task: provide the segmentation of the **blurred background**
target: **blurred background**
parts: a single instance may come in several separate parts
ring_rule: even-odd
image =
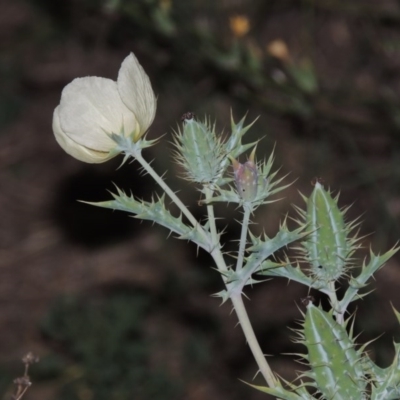
[[[364,247],[357,256],[362,260],[371,248],[376,252],[385,252],[400,239],[400,2],[396,0],[355,0],[350,3],[337,0],[185,0],[0,0],[0,323],[0,398],[8,398],[14,390],[12,380],[23,373],[22,356],[30,350],[42,359],[29,370],[34,383],[24,399],[97,400],[168,399],[268,399],[239,381],[252,381],[257,369],[230,306],[210,296],[222,289],[220,278],[212,268],[211,259],[188,243],[169,238],[166,230],[116,212],[87,206],[76,200],[99,201],[109,199],[115,184],[148,201],[157,190],[148,176],[142,176],[135,163],[119,168],[120,158],[102,165],[86,165],[66,155],[55,142],[50,124],[63,87],[76,77],[95,75],[116,79],[121,61],[133,50],[150,77],[158,100],[158,111],[148,137],[155,138],[164,135],[160,144],[144,152],[159,173],[166,173],[167,180],[199,219],[205,211],[198,204],[200,193],[179,178],[179,172],[171,157],[171,133],[179,127],[181,114],[192,110],[200,119],[208,115],[222,134],[229,134],[231,111],[236,121],[247,114],[247,123],[259,118],[246,136],[248,142],[263,138],[257,149],[257,159],[268,156],[275,146],[276,165],[293,185],[281,194],[282,200],[258,211],[252,231],[273,234],[284,215],[297,216],[291,205],[304,205],[299,192],[310,195],[312,178],[321,176],[334,193],[340,193],[340,206],[353,205],[348,213],[349,221],[361,215]],[[289,340],[301,314],[296,306],[307,293],[306,287],[276,279],[248,290],[248,310],[264,352],[271,355],[272,369],[290,381],[302,367],[283,354],[304,351]],[[380,366],[386,366],[393,356],[393,340],[400,335],[389,301],[400,310],[398,256],[376,275],[375,292],[355,305],[360,343],[386,333],[368,348]],[[232,206],[217,206],[221,229],[230,224],[224,239],[228,244],[239,237],[238,211]]]

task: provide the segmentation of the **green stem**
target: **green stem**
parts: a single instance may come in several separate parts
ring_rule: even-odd
[[[263,353],[255,334],[244,305],[241,292],[230,293],[230,297],[243,332],[260,372],[270,387],[274,388],[278,383]],[[211,254],[216,264],[219,271],[228,271],[220,249],[220,244],[215,224],[214,209],[212,205],[208,205],[207,208],[209,224],[213,239],[213,250]],[[248,226],[250,215],[250,211],[245,206],[244,225]],[[212,198],[213,191],[207,185],[204,192],[207,200]],[[247,230],[242,230],[241,241],[245,245]],[[229,291],[228,283],[222,273],[221,275],[228,291]],[[242,252],[244,254],[244,248]],[[244,240],[242,239],[244,235]]]
[[[211,235],[212,245],[212,249],[213,249],[210,253],[214,260],[219,271],[222,272],[227,272],[228,270],[220,248],[220,242],[217,230],[215,221],[214,208],[212,204],[208,204],[207,209],[208,221]],[[207,184],[204,189],[206,199],[211,199],[213,194],[213,190]],[[223,278],[225,284],[226,286],[227,282],[223,274],[220,274]]]
[[[215,223],[214,209],[212,205],[207,206],[211,238],[194,217],[187,208],[170,188],[151,166],[142,156],[139,152],[135,152],[134,157],[141,165],[144,169],[157,183],[180,209],[194,227],[211,242],[211,249],[210,253],[214,260],[219,271],[224,272],[228,270],[220,248],[220,243]],[[267,362],[256,337],[243,302],[241,293],[231,294],[231,299],[240,324],[253,355],[261,373],[270,387],[272,388],[276,386],[277,382],[269,365]],[[208,186],[205,189],[206,198],[211,199],[213,191]],[[226,287],[228,284],[222,273]]]
[[[338,301],[336,293],[335,283],[336,282],[333,281],[329,282],[329,290],[328,294],[331,304],[333,312],[335,316],[337,322],[342,325],[344,321],[344,315],[341,311],[339,302]]]
[[[213,249],[218,250],[213,253],[216,255],[221,252],[220,249],[220,242],[215,222],[214,208],[212,204],[207,204],[207,210],[209,226],[211,235],[211,239],[213,244]],[[212,198],[213,191],[209,185],[206,185],[204,188],[206,198],[208,199]],[[226,271],[227,268],[224,260],[217,266],[220,271]]]
[[[186,206],[182,202],[179,198],[164,181],[151,166],[142,156],[140,152],[136,152],[132,156],[139,162],[144,169],[156,182],[164,191],[178,207],[180,210],[186,217],[195,229],[196,228],[207,240],[209,243],[209,236]]]
[[[248,229],[250,218],[251,210],[252,210],[251,206],[248,206],[244,205],[243,209],[244,209],[242,225],[240,241],[239,247],[238,256],[236,267],[237,272],[241,270],[242,269],[245,250],[246,246]]]
[[[254,332],[253,328],[244,305],[242,295],[239,293],[230,297],[240,324],[248,344],[257,363],[260,372],[270,387],[273,388],[277,386],[278,382],[273,373],[264,355],[257,339]]]

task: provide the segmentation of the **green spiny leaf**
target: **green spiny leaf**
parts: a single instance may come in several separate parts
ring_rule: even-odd
[[[225,148],[231,157],[236,158],[243,153],[254,146],[256,142],[254,142],[244,145],[241,142],[242,139],[246,132],[252,127],[256,120],[244,127],[244,122],[246,117],[244,117],[236,124],[233,119],[233,115],[231,115],[231,135],[225,144]]]
[[[311,232],[303,244],[305,249],[304,254],[304,259],[311,265],[310,272],[314,279],[320,281],[325,285],[340,278],[342,275],[346,274],[352,255],[356,248],[355,239],[348,237],[349,231],[354,228],[354,224],[346,224],[344,220],[345,211],[339,209],[337,204],[338,198],[332,198],[330,193],[324,190],[323,186],[317,182],[311,195],[307,202],[307,211],[305,215],[307,227]]]
[[[183,223],[181,216],[175,218],[166,208],[164,202],[165,195],[157,199],[157,201],[147,202],[140,200],[126,194],[117,187],[117,194],[111,193],[114,199],[109,201],[99,202],[83,202],[94,206],[123,211],[134,214],[135,218],[152,221],[167,228],[171,231],[178,234],[179,238],[191,240],[199,246],[209,251],[209,244],[206,243],[196,229],[190,227]]]
[[[365,398],[365,394],[367,382],[364,373],[358,352],[355,350],[353,341],[348,335],[345,328],[339,324],[332,318],[332,314],[324,312],[321,308],[315,306],[310,302],[307,307],[306,317],[304,323],[304,340],[303,344],[307,347],[308,353],[307,359],[312,370],[303,374],[313,379],[318,390],[325,398],[339,400],[360,400]]]
[[[377,271],[399,250],[399,247],[394,247],[382,255],[375,255],[370,249],[370,259],[368,264],[364,263],[361,270],[360,274],[356,277],[351,277],[349,285],[343,298],[340,302],[340,309],[343,313],[347,308],[348,304],[362,296],[358,294],[359,290],[366,286],[367,282],[373,275]]]
[[[252,245],[246,250],[252,253],[247,259],[246,264],[242,270],[243,276],[250,276],[255,273],[262,272],[266,267],[261,268],[262,263],[269,257],[278,250],[286,246],[295,241],[299,240],[307,235],[308,233],[304,231],[304,227],[301,227],[290,232],[284,222],[280,228],[279,232],[271,239],[266,236],[262,239],[251,235]]]
[[[370,360],[367,366],[369,368],[368,372],[370,373],[372,382],[371,400],[395,400],[400,398],[400,343],[394,343],[395,349],[395,355],[392,364],[388,367],[383,369],[378,367]],[[392,306],[396,317],[400,324],[400,313]]]
[[[266,267],[265,262],[261,264],[259,274],[267,276],[278,277],[282,277],[300,283],[309,287],[313,287],[319,289],[315,282],[313,282],[311,278],[303,273],[299,266],[294,267],[288,263],[290,262],[285,263],[279,268],[270,268]]]
[[[289,384],[291,390],[286,389],[280,384],[273,388],[248,384],[250,386],[260,391],[271,395],[279,399],[284,400],[315,400],[316,398],[309,394],[304,387],[297,387],[293,384]]]

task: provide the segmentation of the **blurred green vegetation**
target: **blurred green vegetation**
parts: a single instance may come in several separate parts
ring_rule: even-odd
[[[152,298],[142,295],[117,293],[102,299],[62,298],[53,306],[42,325],[42,332],[50,343],[57,348],[59,354],[63,354],[64,365],[55,362],[54,355],[41,361],[41,365],[34,369],[36,377],[53,378],[66,382],[61,385],[57,398],[64,400],[78,400],[83,398],[131,400],[133,392],[138,399],[178,399],[181,395],[182,378],[174,378],[170,375],[166,366],[151,366],[152,344],[145,333],[146,317],[150,313]],[[161,329],[158,339],[162,339],[163,333]],[[168,346],[167,342],[163,345]]]

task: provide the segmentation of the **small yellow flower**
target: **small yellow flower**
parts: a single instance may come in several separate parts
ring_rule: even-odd
[[[56,140],[67,153],[81,161],[89,163],[103,163],[116,155],[114,150],[116,143],[107,135],[112,133],[131,137],[135,143],[144,135],[154,119],[156,108],[156,99],[148,77],[132,52],[122,63],[116,82],[110,79],[95,77],[76,78],[63,89],[60,102],[53,113],[53,130]]]
[[[283,62],[289,62],[290,60],[290,54],[287,46],[285,42],[281,39],[277,39],[272,41],[267,45],[267,52],[272,56],[282,61]]]
[[[244,36],[248,33],[250,29],[250,25],[249,21],[247,17],[242,15],[237,15],[239,16],[230,17],[230,28],[235,37],[239,38]]]
[[[159,4],[161,9],[166,12],[170,11],[170,10],[172,6],[172,0],[160,0]]]

